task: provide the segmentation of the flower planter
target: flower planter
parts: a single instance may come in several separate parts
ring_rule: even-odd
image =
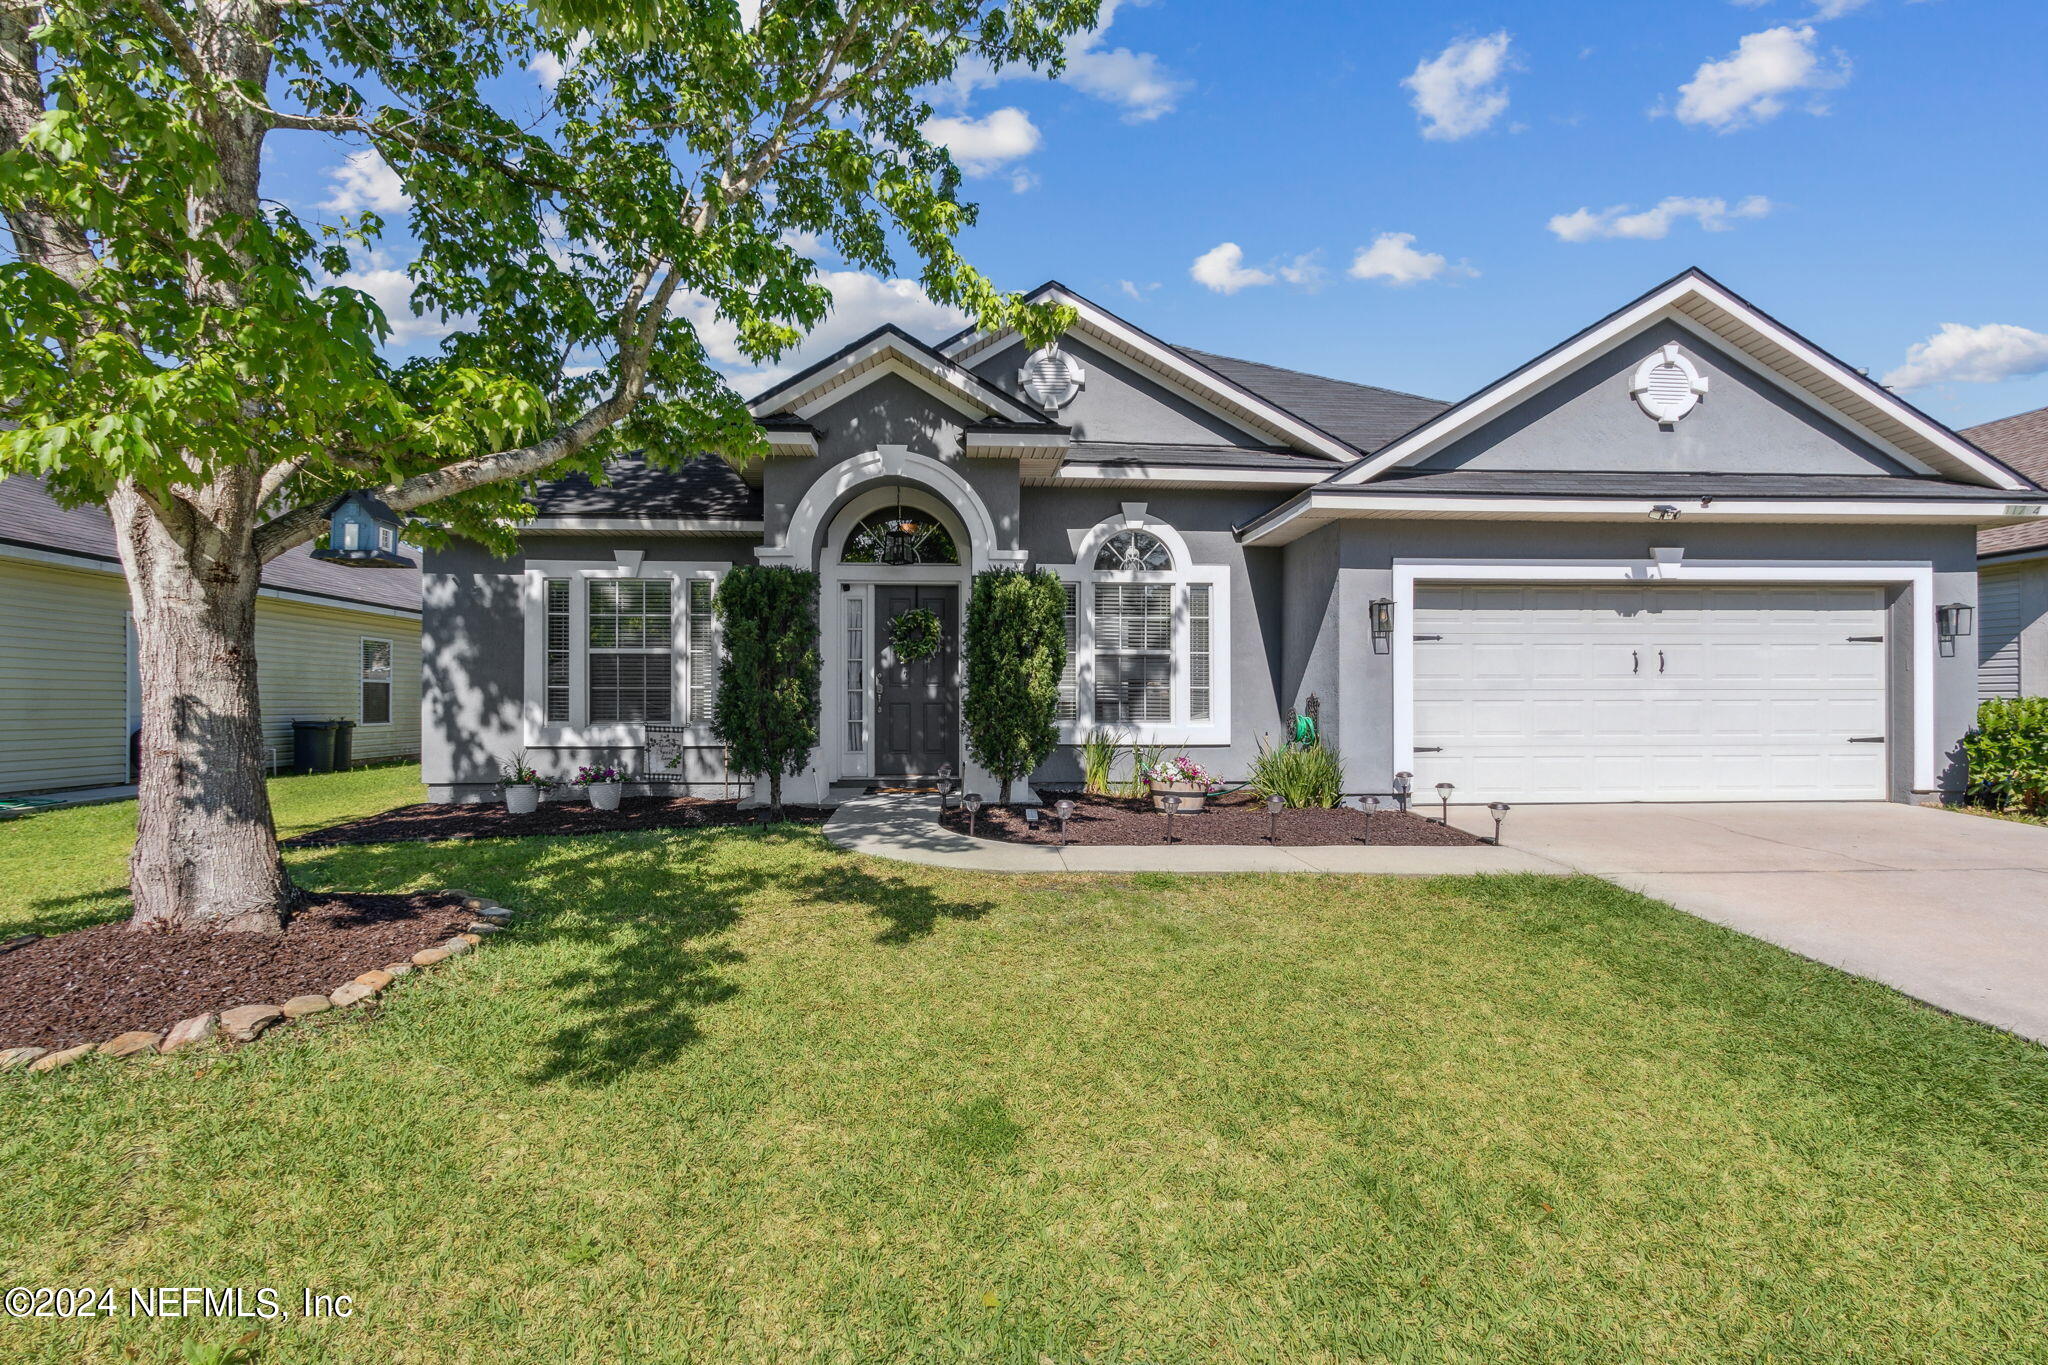
[[[538,785],[509,785],[504,788],[505,802],[508,813],[515,815],[534,814],[537,810],[540,797],[540,790]]]
[[[620,803],[624,783],[592,783],[587,788],[589,803],[593,809],[605,811],[615,811]]]
[[[1193,783],[1169,783],[1147,782],[1155,809],[1165,811],[1163,798],[1170,795],[1181,797],[1179,813],[1199,812],[1204,809],[1208,792],[1208,787]]]

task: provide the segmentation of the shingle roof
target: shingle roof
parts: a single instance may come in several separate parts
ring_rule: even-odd
[[[607,462],[608,483],[598,485],[581,473],[540,485],[534,497],[539,517],[630,516],[662,519],[760,521],[763,515],[761,489],[749,486],[727,462],[714,455],[699,455],[673,468],[660,467],[634,455]]]
[[[1376,386],[1325,377],[1185,347],[1175,347],[1183,355],[1368,454],[1450,407],[1450,403]]]
[[[1959,433],[2037,485],[2048,486],[2048,408],[2041,408],[1963,430]],[[1979,556],[2011,553],[2048,546],[2048,524],[2037,523],[1983,530],[1978,537]]]
[[[118,563],[115,538],[107,512],[100,506],[64,508],[50,495],[42,481],[26,474],[0,478],[0,541]],[[367,570],[311,559],[312,544],[294,548],[266,565],[261,580],[269,588],[334,599],[338,604],[360,604],[418,613],[421,609],[421,574],[417,568]]]

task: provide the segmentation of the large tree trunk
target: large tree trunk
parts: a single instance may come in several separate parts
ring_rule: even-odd
[[[110,501],[130,588],[142,694],[142,724],[137,836],[131,859],[132,926],[277,931],[293,892],[278,851],[267,790],[253,635],[260,567],[250,543],[253,515],[195,523],[179,536],[136,494],[125,490]]]

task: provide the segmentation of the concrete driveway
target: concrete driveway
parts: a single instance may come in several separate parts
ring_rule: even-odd
[[[1506,819],[1503,843],[1603,877],[1816,960],[1877,980],[1933,1005],[2048,1043],[2048,829],[1953,812],[1883,803],[1759,803],[1741,804],[1515,806]],[[1483,810],[1453,808],[1453,823],[1477,832],[1492,832]]]

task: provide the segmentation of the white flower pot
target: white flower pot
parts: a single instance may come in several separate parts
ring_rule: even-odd
[[[593,809],[605,811],[615,811],[619,806],[623,791],[623,783],[593,783],[587,787],[589,803]]]
[[[1173,794],[1182,798],[1178,813],[1189,813],[1203,810],[1206,802],[1207,789],[1193,783],[1177,783],[1169,784],[1148,782],[1155,809],[1163,811],[1165,807],[1162,798]]]
[[[515,815],[535,814],[539,803],[540,793],[538,785],[526,785],[509,785],[505,787],[505,802],[508,813]]]

